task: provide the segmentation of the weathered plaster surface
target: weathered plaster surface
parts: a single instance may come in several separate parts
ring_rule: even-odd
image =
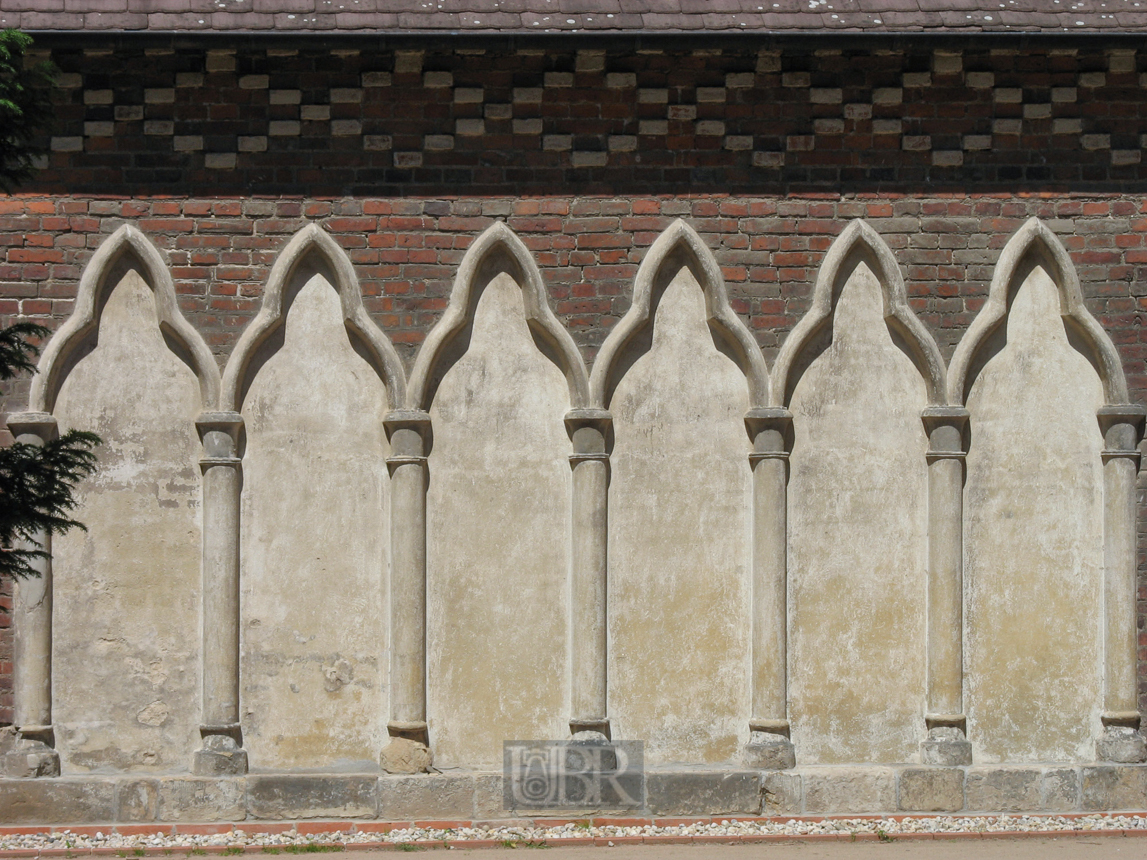
[[[751,474],[748,458],[750,443],[743,424],[749,404],[747,379],[733,361],[718,351],[707,325],[704,296],[690,269],[683,266],[667,284],[654,309],[651,344],[619,381],[610,403],[615,433],[609,501],[609,686],[613,736],[645,740],[647,761],[713,763],[733,760],[747,737],[748,695]]]
[[[427,499],[428,611],[428,720],[437,766],[500,765],[504,739],[563,738],[568,735],[567,670],[570,491],[569,441],[562,421],[571,404],[564,374],[537,348],[526,322],[522,290],[511,275],[502,271],[485,284],[475,306],[467,350],[445,374],[430,408],[434,431]]]
[[[77,362],[63,381],[54,407],[62,430],[77,427],[101,434],[100,470],[79,487],[77,516],[89,529],[55,541],[55,594],[54,685],[56,730],[64,771],[184,769],[197,736],[200,544],[198,443],[193,422],[202,407],[196,374],[168,348],[158,326],[155,297],[136,267],[117,267],[109,276],[110,295],[102,309],[95,348]]]
[[[385,736],[387,655],[385,586],[387,566],[387,444],[381,420],[388,407],[387,389],[345,327],[338,294],[326,274],[303,263],[288,287],[281,345],[257,370],[242,407],[247,433],[242,510],[242,699],[245,742],[255,767],[345,766],[375,761]]]
[[[895,344],[884,319],[881,284],[867,263],[859,262],[843,284],[826,337],[832,340],[800,376],[791,398],[794,432],[789,493],[789,668],[790,718],[799,763],[915,762],[923,732],[927,526],[927,440],[919,414],[928,402],[925,382],[909,357]]]
[[[1061,316],[1060,292],[1043,267],[1017,274],[1004,336],[987,343],[989,358],[973,382],[968,399],[972,430],[968,457],[965,514],[968,735],[979,761],[1091,761],[1102,695],[1099,611],[1103,556],[1102,440],[1095,412],[1104,401],[1102,387],[1093,366],[1071,344]]]

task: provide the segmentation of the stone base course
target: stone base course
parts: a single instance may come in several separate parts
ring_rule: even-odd
[[[0,822],[12,826],[120,824],[179,829],[191,823],[223,828],[234,822],[292,822],[309,819],[372,822],[384,829],[403,822],[550,821],[535,810],[507,810],[503,804],[502,776],[498,773],[457,773],[416,775],[264,773],[240,777],[137,776],[73,776],[32,780],[0,779]],[[634,823],[667,820],[664,816],[728,816],[732,817],[951,813],[955,814],[1147,812],[1147,765],[1084,765],[982,766],[957,768],[909,766],[809,767],[781,772],[734,770],[651,770],[646,773],[646,807],[622,812]],[[611,811],[602,808],[551,811],[569,821]],[[314,821],[307,828],[326,826]]]

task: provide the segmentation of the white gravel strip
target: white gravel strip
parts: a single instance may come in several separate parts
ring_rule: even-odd
[[[453,829],[419,828],[396,829],[385,833],[353,831],[348,821],[346,831],[314,834],[245,832],[241,827],[225,833],[206,835],[123,835],[100,832],[91,835],[63,832],[0,836],[0,850],[81,849],[99,848],[156,850],[213,846],[261,846],[267,848],[331,844],[351,846],[366,843],[444,842],[462,840],[493,840],[511,843],[539,843],[560,844],[563,839],[594,837],[601,838],[657,836],[727,836],[849,834],[874,834],[892,837],[904,833],[1001,832],[1044,832],[1126,830],[1147,830],[1147,815],[1096,814],[1079,817],[1016,814],[1012,815],[906,817],[899,820],[891,818],[832,818],[821,820],[761,820],[741,821],[734,818],[674,826],[589,826],[571,823],[553,827],[525,826],[478,826]]]

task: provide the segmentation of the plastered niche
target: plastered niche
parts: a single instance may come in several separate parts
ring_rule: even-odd
[[[456,285],[452,305],[460,314],[448,314],[441,324],[450,327],[450,340],[427,339],[443,347],[429,366],[439,379],[429,404],[433,433],[427,496],[427,626],[428,722],[437,766],[501,766],[503,740],[566,737],[569,592],[570,444],[562,421],[572,402],[566,378],[546,343],[544,353],[527,320],[528,302],[545,298],[538,275],[524,248],[503,228],[506,238],[480,238]]]
[[[269,284],[267,301],[277,312],[253,323],[252,331],[263,335],[243,342],[236,353],[246,370],[235,377],[249,379],[241,404],[246,436],[243,464],[241,555],[242,611],[241,668],[244,741],[254,766],[276,768],[373,766],[384,743],[388,677],[386,576],[388,563],[388,480],[385,462],[389,449],[381,421],[389,406],[385,363],[379,360],[380,331],[349,325],[361,308],[358,286],[340,249],[315,227],[286,248]]]
[[[1049,272],[1056,270],[1037,246],[1019,262],[1007,283],[1007,315],[975,354],[967,381],[971,431],[965,493],[965,568],[968,737],[981,761],[1092,761],[1102,699],[1100,618],[1103,551],[1102,437],[1095,415],[1105,398],[1100,378],[1065,326],[1062,291]]]
[[[76,517],[87,525],[87,531],[74,531],[54,542],[55,631],[53,660],[56,736],[64,771],[183,770],[198,735],[198,643],[200,586],[199,447],[193,422],[204,404],[192,349],[161,311],[174,308],[174,294],[160,258],[137,231],[126,227],[109,239],[85,272],[76,313],[46,352],[40,388],[33,395],[56,415],[62,432],[74,427],[94,431],[102,437],[97,473],[78,487]]]
[[[745,373],[728,354],[729,347],[709,325],[709,304],[728,309],[719,273],[702,241],[680,221],[648,253],[631,313],[642,314],[641,325],[619,324],[619,337],[632,332],[622,347],[603,346],[602,368],[612,364],[613,389],[606,403],[613,416],[614,441],[609,492],[609,703],[615,737],[645,741],[647,763],[732,761],[747,737],[749,634],[747,626],[751,561],[751,476],[744,416],[750,405],[750,389]]]
[[[777,359],[792,369],[782,384],[794,419],[789,492],[789,686],[791,729],[799,763],[914,762],[924,729],[928,502],[927,440],[920,416],[929,401],[929,384],[912,357],[938,356],[930,339],[896,323],[892,308],[898,304],[908,314],[896,264],[875,232],[856,224],[838,239],[817,284],[818,301],[803,326],[791,336],[802,347]]]

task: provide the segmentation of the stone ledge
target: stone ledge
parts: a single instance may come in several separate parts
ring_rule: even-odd
[[[773,816],[930,813],[1075,813],[1147,811],[1147,765],[979,765],[951,768],[919,766],[813,766],[773,772],[732,769],[649,769],[645,777],[645,807],[627,810],[589,809],[508,810],[503,806],[501,773],[461,772],[405,776],[368,773],[273,773],[214,777],[125,775],[73,776],[32,779],[0,779],[0,821],[6,825],[131,824],[194,822],[291,821],[302,819],[377,821],[447,820],[484,821],[527,817],[583,817],[616,811],[627,816]]]

